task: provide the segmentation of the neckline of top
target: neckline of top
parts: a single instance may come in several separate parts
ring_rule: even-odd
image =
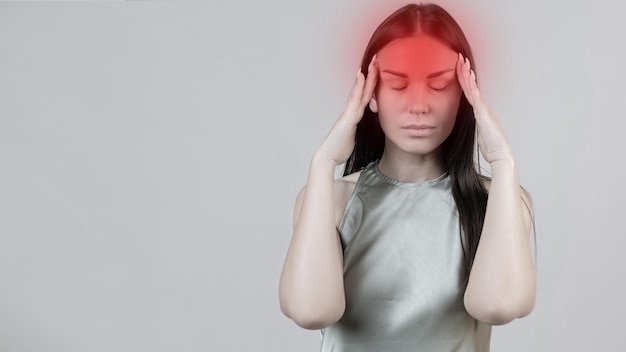
[[[431,186],[439,183],[446,179],[449,175],[446,171],[441,175],[433,179],[414,183],[403,182],[389,177],[381,172],[378,166],[380,159],[373,161],[369,166],[373,168],[375,174],[382,179],[387,182],[398,186],[415,188],[419,188]],[[374,164],[373,167],[371,164]]]

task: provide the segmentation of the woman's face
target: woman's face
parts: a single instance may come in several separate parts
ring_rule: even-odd
[[[380,50],[377,55],[379,78],[376,90],[369,108],[378,113],[380,124],[386,136],[386,149],[391,142],[395,147],[412,154],[429,154],[436,150],[450,134],[454,125],[462,93],[455,71],[458,54],[436,39],[424,34],[412,37],[394,40]]]

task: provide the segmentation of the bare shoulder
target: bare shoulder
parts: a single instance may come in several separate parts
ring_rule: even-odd
[[[340,223],[343,217],[347,204],[350,198],[362,171],[358,171],[335,180],[334,183],[335,215],[336,225],[338,228]]]
[[[333,194],[335,209],[335,222],[336,226],[338,228],[344,213],[347,203],[348,202],[361,173],[360,171],[347,175],[335,180],[334,179],[333,190]],[[306,184],[300,190],[297,196],[294,213],[293,224],[295,225],[300,213],[304,197],[306,193]]]
[[[490,188],[491,182],[491,178],[483,175],[478,175],[479,179],[481,180],[483,185],[487,191],[488,193]]]

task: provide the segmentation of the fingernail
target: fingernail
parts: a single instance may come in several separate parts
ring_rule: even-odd
[[[362,73],[360,72],[362,71],[360,67],[357,71],[356,77],[358,78],[360,73]]]
[[[373,64],[374,64],[375,56],[376,55],[374,55],[371,60],[368,66],[368,72],[370,72]]]

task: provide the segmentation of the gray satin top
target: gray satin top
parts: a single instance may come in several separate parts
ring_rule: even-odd
[[[465,310],[463,302],[463,254],[460,239],[460,228],[457,209],[451,193],[451,183],[447,173],[433,180],[417,183],[403,183],[387,177],[378,170],[378,161],[374,161],[362,170],[339,226],[344,258],[344,277],[346,308],[344,315],[338,322],[320,331],[322,339],[321,352],[396,352],[403,351],[450,352],[489,352],[491,326],[474,320]]]

